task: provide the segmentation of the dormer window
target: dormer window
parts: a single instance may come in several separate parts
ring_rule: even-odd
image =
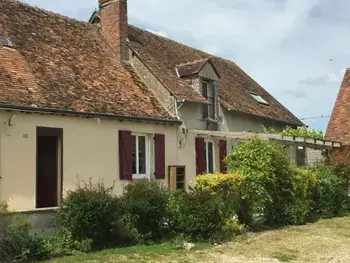
[[[201,94],[208,102],[208,104],[203,104],[202,107],[202,114],[204,119],[211,119],[215,120],[215,115],[216,117],[215,110],[215,97],[216,99],[215,92],[215,87],[212,82],[204,81],[203,79],[202,84]]]
[[[249,94],[258,102],[262,104],[269,105],[269,103],[263,98],[259,95],[252,93]]]

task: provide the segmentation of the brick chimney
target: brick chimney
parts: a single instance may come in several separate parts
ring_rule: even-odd
[[[114,50],[121,60],[129,60],[129,51],[127,46],[128,28],[127,0],[98,0],[100,9],[100,20],[102,31],[105,37]]]

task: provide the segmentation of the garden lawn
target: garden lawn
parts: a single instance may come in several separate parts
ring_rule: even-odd
[[[146,246],[141,246],[102,251],[94,254],[85,254],[51,260],[50,263],[59,262],[75,263],[76,262],[98,263],[107,262],[116,262],[120,263],[129,262],[196,262],[259,263],[296,262],[294,263],[311,262],[329,262],[346,263],[350,262],[350,217],[327,220],[322,220],[316,223],[303,226],[295,226],[273,231],[269,231],[260,233],[250,233],[235,238],[232,242],[222,245],[215,246],[205,245],[198,245],[195,249],[188,251],[181,249],[175,244],[169,244]]]

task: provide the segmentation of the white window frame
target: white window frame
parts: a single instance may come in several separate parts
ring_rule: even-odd
[[[202,79],[201,95],[204,96],[203,93],[203,87],[205,83],[207,87],[207,96],[208,104],[205,105],[208,107],[208,115],[207,119],[216,119],[217,112],[216,107],[216,92],[215,87],[211,81],[204,79]],[[209,97],[210,99],[211,95],[210,97],[211,94],[213,98],[213,103],[210,103]],[[209,105],[213,107],[213,112],[210,111],[210,109]],[[213,114],[213,116],[211,116],[209,115]]]
[[[151,141],[150,136],[149,134],[141,133],[132,133],[132,136],[136,136],[136,169],[137,173],[132,175],[132,179],[135,180],[142,180],[146,179],[150,180],[151,170],[150,166],[151,150]],[[147,139],[145,140],[146,146],[145,144],[146,152],[146,173],[144,174],[139,174],[139,149],[138,145],[139,141],[139,137],[144,137]]]
[[[213,154],[213,171],[215,174],[216,168],[216,162],[215,153],[216,155],[215,145],[216,145],[214,140],[208,140],[210,139],[206,140],[205,141],[205,146],[206,152],[205,152],[206,154],[205,159],[206,157],[206,165],[205,170],[206,168],[206,173],[209,173],[209,158],[208,143],[212,143],[213,147],[212,156]]]
[[[257,94],[253,93],[250,92],[250,94],[258,103],[268,105],[270,104],[261,96]]]

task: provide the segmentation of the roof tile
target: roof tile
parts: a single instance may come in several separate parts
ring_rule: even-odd
[[[0,103],[13,104],[23,106],[34,106],[48,108],[54,108],[93,113],[108,113],[126,116],[147,117],[165,119],[172,119],[153,95],[137,77],[132,68],[121,64],[119,60],[103,37],[98,26],[78,21],[12,0],[0,0],[0,34],[8,37],[14,46],[12,50],[0,45]]]
[[[330,121],[329,122],[325,138],[328,140],[338,141],[346,145],[350,145],[350,69],[347,69],[335,104]]]
[[[209,58],[215,66],[220,76],[220,99],[223,105],[228,109],[264,117],[291,124],[298,125],[304,124],[256,82],[232,61],[226,60],[187,46],[133,26],[129,26],[129,34],[130,46],[140,57],[140,58],[165,85],[169,89],[176,95],[182,99],[194,101],[201,101],[203,100],[199,93],[186,83],[184,79],[179,78],[175,68],[181,65],[179,74],[190,74],[197,71],[200,66]],[[264,105],[257,102],[250,96],[249,92],[253,92],[268,101],[269,105]],[[188,68],[184,67],[183,63],[197,61],[197,63],[192,63]]]

